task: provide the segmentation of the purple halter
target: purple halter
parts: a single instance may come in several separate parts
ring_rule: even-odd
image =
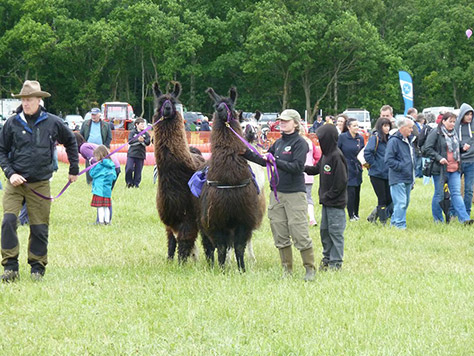
[[[266,158],[259,153],[257,149],[248,142],[242,137],[231,127],[230,123],[233,119],[232,112],[226,103],[222,103],[225,107],[227,111],[227,118],[226,125],[246,146],[260,157],[266,160],[267,175],[275,197],[278,202],[280,202],[278,198],[276,187],[279,181],[279,177],[275,157],[271,153],[267,153]]]
[[[160,117],[164,117],[164,114],[163,113],[165,104],[169,102],[170,103],[172,108],[173,108],[173,106],[170,100],[168,98],[162,105],[160,111]],[[172,109],[172,114],[174,114],[174,109]]]

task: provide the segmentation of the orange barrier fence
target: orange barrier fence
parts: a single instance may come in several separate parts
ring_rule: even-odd
[[[69,163],[65,149],[63,145],[57,145],[58,157],[58,161],[65,163]],[[125,165],[127,161],[127,152],[118,151],[114,154],[118,159],[121,165]],[[146,158],[144,164],[147,165],[155,165],[155,159],[154,152],[146,152]],[[210,157],[212,155],[208,152],[203,152],[202,154],[207,161]],[[84,158],[79,154],[80,165],[85,164]]]
[[[186,132],[188,144],[198,148],[202,153],[206,160],[210,158],[211,153],[210,138],[210,132]],[[113,137],[110,151],[114,150],[128,141],[129,131],[123,130],[112,130]],[[281,133],[277,132],[267,132],[267,141],[259,143],[267,149],[279,138],[281,137]],[[153,144],[146,147],[146,154],[145,165],[155,165],[154,149]],[[125,165],[127,160],[128,144],[118,151],[120,152],[115,153],[121,164]],[[67,156],[64,148],[62,145],[58,145],[58,159],[62,162],[68,163]],[[316,135],[312,133],[305,135],[311,139],[316,146],[319,146],[319,142]],[[368,132],[363,134],[365,144],[367,141],[369,136]],[[80,164],[84,164],[84,159],[80,155]]]

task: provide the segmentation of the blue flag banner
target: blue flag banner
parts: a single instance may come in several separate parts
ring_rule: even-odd
[[[405,105],[405,109],[404,114],[406,116],[409,109],[413,107],[413,88],[412,79],[409,73],[408,73],[404,71],[399,71],[399,77],[401,90]]]

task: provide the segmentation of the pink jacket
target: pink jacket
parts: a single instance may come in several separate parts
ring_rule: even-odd
[[[315,146],[313,142],[311,141],[312,142],[308,142],[309,150],[306,156],[305,166],[306,165],[313,166],[317,164],[317,163],[320,159],[322,154],[320,148]],[[314,182],[314,175],[308,175],[304,172],[305,180],[305,184],[313,184]]]

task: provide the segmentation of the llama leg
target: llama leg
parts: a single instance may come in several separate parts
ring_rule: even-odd
[[[247,245],[247,241],[250,241],[252,231],[245,226],[240,225],[235,229],[234,244],[235,254],[237,262],[238,267],[240,271],[245,272],[244,252]]]
[[[217,252],[219,265],[223,268],[225,264],[227,252],[228,244],[228,239],[230,238],[230,234],[229,231],[225,231],[221,230],[214,233],[213,240],[214,241],[217,248]]]
[[[196,242],[193,246],[192,250],[191,248],[190,256],[192,259],[192,260],[196,262],[198,260],[199,254],[199,250],[196,244]]]
[[[179,230],[177,239],[178,247],[178,257],[180,262],[185,262],[190,255],[192,251],[195,246],[195,242],[198,234],[197,228],[194,222],[188,221],[182,223]]]
[[[232,258],[232,248],[230,245],[227,249],[226,258],[227,263],[230,263]]]
[[[221,268],[224,268],[225,264],[226,257],[227,253],[227,245],[223,244],[218,244],[217,247],[218,261]]]
[[[202,243],[205,253],[206,259],[209,265],[212,266],[214,265],[214,252],[215,248],[213,244],[207,235],[202,232],[201,233]]]
[[[251,240],[250,239],[247,243],[247,250],[249,259],[254,263],[256,262],[256,257],[253,249],[253,245]]]
[[[176,239],[173,233],[170,228],[166,228],[167,233],[168,245],[168,260],[173,260],[176,249]]]

